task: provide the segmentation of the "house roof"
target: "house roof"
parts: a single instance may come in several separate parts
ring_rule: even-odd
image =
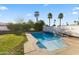
[[[0,31],[9,31],[8,26],[7,28],[7,23],[4,23],[0,22]]]
[[[0,26],[0,31],[8,31],[10,30],[6,27],[8,26]]]
[[[0,22],[0,26],[4,26],[9,24],[8,23],[4,23]]]

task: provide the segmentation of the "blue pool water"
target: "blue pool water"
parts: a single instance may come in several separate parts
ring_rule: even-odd
[[[33,32],[32,35],[38,40],[37,44],[40,48],[44,48],[48,50],[48,51],[52,51],[60,48],[64,48],[66,46],[61,37],[57,35],[51,34],[53,33],[45,32]]]

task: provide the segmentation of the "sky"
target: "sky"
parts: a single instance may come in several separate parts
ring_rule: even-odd
[[[74,20],[78,20],[78,15],[79,17],[78,13],[79,15],[79,4],[0,4],[0,22],[15,22],[17,18],[24,18],[26,22],[30,19],[34,21],[35,23],[36,20],[34,16],[34,12],[37,11],[39,11],[40,16],[39,14],[39,20],[43,20],[46,24],[50,23],[47,21],[49,21],[47,15],[49,14],[47,13],[52,13],[53,17],[51,20],[51,24],[52,26],[54,22],[54,18],[56,20],[56,24],[59,24],[59,20],[58,17],[59,13],[63,13],[64,16],[62,20],[62,25],[65,25],[67,21],[69,24],[73,24],[74,22]]]

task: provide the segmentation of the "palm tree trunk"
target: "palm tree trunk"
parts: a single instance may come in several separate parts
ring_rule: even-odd
[[[61,25],[61,18],[60,20],[60,27]]]
[[[36,17],[36,22],[38,22],[38,17]]]
[[[50,18],[49,20],[49,27],[50,25]]]

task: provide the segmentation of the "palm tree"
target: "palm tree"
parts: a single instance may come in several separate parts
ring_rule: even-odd
[[[56,23],[55,25],[56,21],[54,18],[54,26],[56,26]]]
[[[39,13],[37,10],[34,15],[36,17],[36,21],[38,21]]]
[[[58,17],[60,20],[60,27],[61,25],[61,19],[63,19],[64,15],[63,17],[63,13],[60,13],[58,16]]]
[[[66,23],[67,27],[69,25],[67,21]]]
[[[52,13],[48,13],[49,25],[50,27],[50,19],[52,19]]]
[[[76,24],[77,22],[75,19],[74,23]]]

